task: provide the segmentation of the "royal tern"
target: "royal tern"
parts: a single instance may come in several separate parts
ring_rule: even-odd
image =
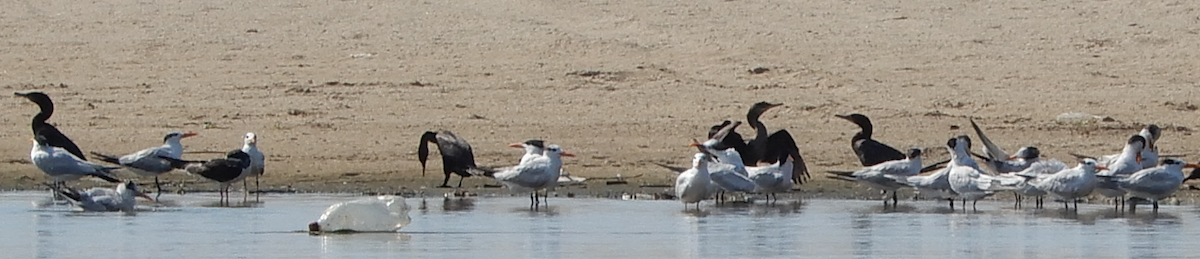
[[[993,142],[985,135],[980,127],[972,119],[968,119],[971,125],[983,144],[982,148],[987,157],[980,157],[986,161],[986,164],[994,173],[1001,174],[1021,171],[1029,167],[1032,163],[1037,162],[1040,156],[1040,151],[1035,147],[1028,146],[1021,148],[1011,156]]]
[[[852,148],[863,166],[870,166],[889,161],[901,160],[905,159],[905,154],[898,150],[887,145],[872,139],[873,129],[873,125],[868,117],[864,115],[855,113],[848,115],[835,115],[838,117],[850,121],[860,127],[860,131],[853,136],[852,141]]]
[[[1108,176],[1117,177],[1129,175],[1142,169],[1141,161],[1141,154],[1147,142],[1146,138],[1140,135],[1132,135],[1128,140],[1123,148],[1121,153],[1107,163],[1102,165],[1108,169],[1097,173],[1098,176]],[[1114,205],[1120,208],[1124,206],[1124,196],[1128,193],[1112,182],[1100,182],[1096,187],[1095,191],[1106,197],[1114,198]]]
[[[726,191],[746,193],[753,193],[758,186],[751,180],[738,152],[734,148],[721,149],[717,149],[718,143],[717,139],[710,139],[702,143],[697,143],[693,142],[691,145],[700,149],[702,153],[709,154],[714,161],[707,164],[709,173],[713,183]],[[718,201],[721,202],[720,197]]]
[[[535,139],[531,139],[520,143],[513,143],[508,146],[510,147],[517,148],[521,148],[525,150],[524,154],[521,158],[518,164],[526,162],[530,160],[541,156],[544,152],[545,145],[543,140]]]
[[[927,175],[921,175],[911,176],[906,179],[907,184],[915,188],[917,196],[924,196],[933,199],[944,199],[949,201],[950,208],[954,210],[954,198],[958,197],[951,188],[948,177],[950,172],[950,168],[946,167]]]
[[[200,176],[218,183],[218,189],[221,203],[229,204],[229,194],[228,190],[231,184],[244,179],[252,164],[250,156],[239,149],[235,149],[226,153],[226,157],[214,159],[206,161],[195,161],[183,160],[161,155],[160,158],[168,161],[173,168],[179,169],[183,169],[191,174]]]
[[[1146,144],[1141,153],[1141,164],[1143,168],[1148,168],[1155,167],[1159,159],[1159,152],[1156,144],[1158,139],[1161,135],[1161,128],[1153,123],[1143,128],[1138,134],[1147,140]]]
[[[866,167],[856,171],[843,173],[839,172],[833,173],[835,178],[839,179],[855,181],[866,185],[870,188],[881,190],[884,195],[883,200],[886,207],[888,203],[888,195],[890,192],[893,206],[898,203],[897,189],[908,185],[908,178],[918,175],[922,168],[921,149],[915,148],[911,148],[905,159],[899,160],[889,161]]]
[[[494,170],[484,170],[483,175],[497,180],[502,184],[515,192],[531,192],[531,206],[535,211],[540,202],[537,196],[537,191],[545,189],[548,192],[550,188],[555,187],[561,174],[562,162],[561,157],[574,157],[575,155],[563,150],[557,145],[548,145],[544,151],[542,156],[531,159],[525,162],[512,167],[501,168]]]
[[[689,203],[696,203],[697,211],[701,202],[711,196],[710,190],[712,183],[707,166],[709,158],[705,153],[696,153],[692,162],[692,168],[682,172],[677,176],[674,187],[676,195],[686,208]]]
[[[90,162],[84,161],[62,148],[58,147],[49,146],[45,136],[38,134],[31,141],[34,143],[30,153],[30,157],[33,164],[51,178],[52,186],[57,187],[61,187],[67,181],[76,180],[86,176],[91,176],[103,179],[109,182],[115,183],[122,182],[111,175],[111,171],[120,167],[107,167]]]
[[[778,160],[774,163],[769,165],[749,167],[744,168],[748,173],[747,177],[755,183],[755,187],[754,192],[763,194],[767,196],[767,202],[771,202],[771,198],[778,202],[777,194],[791,191],[794,184],[793,178],[795,162],[792,161],[790,155],[780,152]]]
[[[716,147],[720,149],[734,148],[741,157],[744,166],[756,166],[760,163],[773,164],[779,162],[781,157],[787,157],[793,160],[793,179],[789,179],[796,183],[802,183],[805,178],[809,176],[808,171],[795,140],[787,130],[782,129],[770,134],[764,123],[759,120],[762,114],[771,108],[782,106],[782,103],[776,104],[765,102],[759,102],[751,106],[747,114],[747,124],[755,128],[755,138],[748,141],[744,140],[741,135],[732,130],[717,138],[716,133],[731,123],[727,121],[711,127],[708,138],[718,139],[721,143]]]
[[[50,146],[59,147],[65,150],[81,160],[87,160],[80,148],[69,138],[54,126],[46,122],[54,113],[54,106],[53,102],[49,96],[41,92],[30,92],[26,93],[13,93],[17,96],[21,96],[38,105],[40,109],[39,113],[34,116],[31,123],[33,134],[45,136],[45,143]]]
[[[973,210],[977,201],[993,194],[998,190],[1002,189],[999,180],[989,175],[983,174],[982,171],[974,161],[969,153],[970,143],[969,137],[961,135],[949,140],[947,144],[951,151],[951,161],[947,168],[950,170],[948,178],[951,188],[957,195],[963,201],[969,200],[973,201]]]
[[[450,178],[452,173],[460,175],[460,180],[457,187],[461,187],[463,179],[472,175],[471,170],[477,170],[474,156],[471,146],[463,139],[448,131],[443,130],[438,132],[427,131],[421,137],[420,143],[418,147],[418,159],[422,166],[422,175],[425,175],[426,162],[429,155],[428,143],[436,143],[442,158],[443,165],[443,171],[445,175],[443,182],[439,187],[442,188],[451,188],[447,183]]]
[[[1057,197],[1064,202],[1064,208],[1068,208],[1071,203],[1075,203],[1075,209],[1078,210],[1078,199],[1086,197],[1091,194],[1097,185],[1096,178],[1096,170],[1108,169],[1093,159],[1084,159],[1075,167],[1048,174],[1044,171],[1049,171],[1058,166],[1053,164],[1047,164],[1046,169],[1041,169],[1041,165],[1049,162],[1045,161],[1036,163],[1028,170],[1015,174],[1029,179],[1028,184],[1039,190],[1043,191],[1050,195]],[[1034,172],[1031,170],[1044,170],[1039,172]]]
[[[1025,197],[1034,197],[1035,201],[1035,208],[1042,208],[1044,196],[1048,194],[1047,192],[1038,188],[1033,184],[1038,181],[1038,177],[1043,177],[1057,173],[1067,169],[1066,164],[1056,159],[1042,160],[1032,163],[1024,170],[1018,172],[1008,173],[997,175],[1001,180],[1001,185],[1013,188],[1016,195],[1015,207],[1019,209]]]
[[[90,153],[103,161],[120,165],[136,174],[144,176],[152,176],[155,178],[156,198],[161,196],[162,191],[158,176],[174,169],[171,165],[171,162],[160,157],[167,157],[176,159],[180,158],[183,152],[183,145],[180,143],[181,139],[197,135],[196,133],[190,132],[186,133],[176,132],[170,132],[164,136],[163,140],[164,144],[160,146],[144,149],[135,153],[123,156],[119,158],[95,152]]]
[[[104,188],[92,188],[84,192],[80,192],[64,187],[56,187],[55,191],[67,198],[70,203],[84,211],[95,212],[105,212],[120,211],[128,213],[134,212],[136,204],[136,197],[141,197],[151,201],[155,200],[141,192],[137,185],[132,180],[118,184],[114,189]]]
[[[252,133],[246,133],[243,140],[243,145],[241,149],[244,152],[249,156],[251,163],[250,168],[247,172],[247,176],[242,177],[247,178],[251,176],[255,177],[256,187],[256,201],[261,191],[259,188],[259,179],[264,172],[265,168],[265,158],[263,153],[257,148],[257,134],[250,132]],[[247,194],[244,197],[248,196],[248,187],[247,181],[243,181],[243,188]]]
[[[1127,175],[1101,176],[1106,180],[1100,181],[1114,183],[1122,189],[1128,192],[1130,196],[1150,200],[1153,204],[1154,211],[1158,210],[1158,201],[1171,196],[1178,190],[1185,177],[1182,171],[1183,168],[1200,168],[1200,165],[1194,164],[1189,164],[1181,160],[1174,158],[1167,158],[1162,161],[1160,166],[1148,168]]]

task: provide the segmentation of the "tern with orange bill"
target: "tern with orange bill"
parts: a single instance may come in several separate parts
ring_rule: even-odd
[[[161,184],[158,176],[174,169],[171,165],[171,162],[161,157],[180,159],[184,149],[181,143],[182,139],[198,135],[197,133],[189,132],[185,133],[181,132],[170,132],[163,137],[164,144],[160,146],[144,149],[131,154],[119,157],[93,152],[90,153],[101,160],[109,163],[121,165],[128,170],[142,176],[153,176],[155,180],[156,194],[156,198],[161,196],[162,192]]]
[[[1181,172],[1185,168],[1200,168],[1200,165],[1187,163],[1181,160],[1174,158],[1168,158],[1163,160],[1159,166],[1140,170],[1131,174],[1125,175],[1102,176],[1103,180],[1100,182],[1109,182],[1113,183],[1121,189],[1128,192],[1130,196],[1146,199],[1152,202],[1154,211],[1157,211],[1159,207],[1159,201],[1171,196],[1178,190],[1186,176]]]
[[[548,145],[541,156],[530,159],[512,167],[499,168],[494,170],[482,169],[482,175],[495,179],[514,192],[529,192],[531,196],[531,208],[536,210],[542,202],[538,200],[537,191],[546,190],[548,195],[548,190],[558,185],[563,163],[560,157],[574,157],[575,155],[563,150],[557,145]]]

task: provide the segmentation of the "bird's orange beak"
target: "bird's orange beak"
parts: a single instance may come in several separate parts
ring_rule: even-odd
[[[563,151],[560,155],[560,156],[569,157],[574,157],[577,156],[573,154],[565,151]]]
[[[197,134],[199,133],[192,132],[187,132],[182,135],[181,138],[185,138],[195,136],[199,135]]]
[[[689,143],[689,147],[699,147],[702,145],[699,143],[694,142],[690,144]]]
[[[1014,155],[1010,155],[1007,159],[1008,160],[1014,160],[1018,158],[1015,154]]]
[[[512,143],[507,146],[514,148],[524,148],[524,145],[521,143]]]
[[[1108,170],[1110,169],[1105,166],[1101,165],[1097,165],[1096,168],[1098,170]]]
[[[30,138],[29,141],[33,143],[36,143],[36,140],[34,138]]]
[[[146,194],[144,193],[142,193],[138,192],[140,193],[136,196],[144,198],[150,201],[154,202],[155,200]]]
[[[1195,169],[1196,168],[1200,168],[1200,164],[1187,164],[1183,167],[1186,168],[1191,168]]]

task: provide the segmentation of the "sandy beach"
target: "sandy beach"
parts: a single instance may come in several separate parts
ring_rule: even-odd
[[[675,177],[653,163],[687,166],[694,150],[686,145],[723,120],[743,120],[748,106],[761,100],[786,104],[762,116],[769,130],[786,129],[795,136],[814,178],[795,195],[807,197],[874,197],[866,188],[821,177],[825,170],[851,170],[859,167],[849,144],[858,127],[833,115],[862,112],[876,123],[875,138],[898,148],[924,147],[930,160],[946,159],[945,139],[971,131],[967,119],[974,118],[992,138],[1010,152],[1025,144],[1039,147],[1045,157],[1075,162],[1068,152],[1099,155],[1119,152],[1127,137],[1151,122],[1164,128],[1159,151],[1196,162],[1200,137],[1191,134],[1199,126],[1196,67],[1200,66],[1200,3],[1124,1],[776,1],[772,0],[702,1],[548,1],[526,0],[474,1],[214,1],[150,2],[123,0],[92,2],[56,1],[0,1],[0,86],[7,92],[43,91],[53,97],[58,108],[50,120],[87,152],[123,154],[158,145],[168,131],[195,131],[201,136],[185,139],[187,158],[203,159],[240,146],[245,132],[256,132],[267,159],[265,189],[310,192],[402,192],[437,186],[443,177],[436,154],[425,177],[415,156],[419,135],[428,130],[449,130],[470,141],[481,166],[514,165],[522,152],[506,144],[539,137],[580,156],[566,159],[565,168],[574,176],[594,178],[639,176],[620,186],[597,181],[565,191],[576,193],[658,192]],[[0,189],[37,189],[47,177],[29,163],[30,120],[38,108],[21,97],[4,100],[0,131]],[[163,178],[175,189],[212,190],[216,185],[178,171]],[[1072,111],[1110,118],[1086,123],[1063,123],[1055,117]],[[492,191],[492,180],[474,176],[463,183],[468,190]]]

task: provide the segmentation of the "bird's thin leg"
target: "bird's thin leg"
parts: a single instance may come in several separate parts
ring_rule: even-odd
[[[898,204],[898,191],[892,191],[892,202],[894,209]]]
[[[1158,209],[1159,209],[1159,205],[1158,201],[1154,201],[1152,202],[1153,206],[1153,212],[1157,213]]]
[[[465,178],[465,176],[460,176],[460,181],[458,183],[457,188],[461,188],[463,181]]]
[[[155,177],[156,195],[155,200],[158,200],[162,193],[161,184],[157,175]]]
[[[260,176],[256,176],[256,192],[255,190],[256,198],[256,202],[260,200],[259,199],[261,192],[259,178],[260,180]]]
[[[950,201],[949,202],[950,207],[953,211],[954,209],[954,202],[952,198],[946,200]]]
[[[974,200],[972,204],[972,210],[976,210],[977,212],[977,207],[976,207],[978,200]]]

